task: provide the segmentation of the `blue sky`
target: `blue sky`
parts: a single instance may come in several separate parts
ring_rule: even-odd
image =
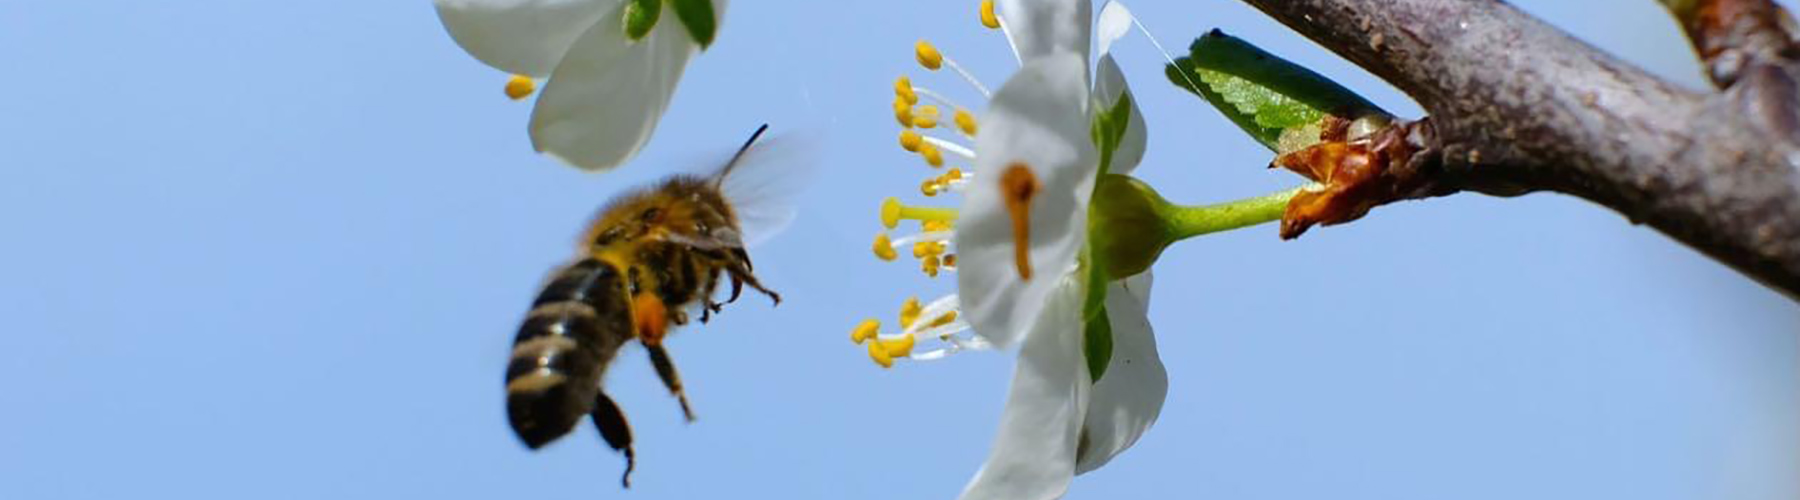
[[[974,2],[733,2],[715,47],[694,61],[656,137],[634,164],[606,176],[585,175],[532,153],[524,129],[530,106],[499,95],[505,77],[460,52],[422,0],[401,2],[11,2],[0,6],[0,57],[14,69],[0,83],[0,226],[12,238],[0,274],[0,498],[371,498],[616,497],[620,460],[587,428],[537,454],[524,450],[505,426],[500,381],[510,338],[544,272],[570,255],[580,226],[608,196],[735,145],[758,123],[825,132],[821,163],[806,176],[797,223],[754,253],[762,278],[788,299],[777,309],[743,300],[710,325],[682,330],[670,343],[701,420],[686,425],[638,350],[626,351],[607,382],[637,429],[639,465],[631,498],[943,498],[955,495],[985,457],[1012,368],[1010,353],[978,353],[880,370],[846,336],[862,317],[890,318],[907,295],[939,296],[952,285],[869,255],[881,197],[914,193],[926,170],[895,145],[890,81],[904,72],[923,85],[966,91],[948,74],[926,75],[912,63],[911,43],[927,37],[992,86],[1014,69],[1002,37],[976,24]],[[1174,246],[1158,264],[1151,313],[1172,386],[1160,421],[1133,450],[1074,483],[1070,498],[1399,499],[1774,499],[1800,497],[1800,307],[1665,237],[1579,199],[1539,193],[1509,200],[1467,195],[1381,207],[1364,220],[1281,243],[1268,225]],[[1162,81],[1160,54],[1135,34],[1115,49],[1150,124],[1150,151],[1138,172],[1172,200],[1219,202],[1296,185],[1295,176],[1262,169],[1269,156],[1208,107]],[[1215,26],[1317,69],[1407,117],[1419,109],[1389,87],[1239,2],[1136,2],[1131,6],[1171,48]],[[1518,2],[1607,50],[1693,88],[1702,85],[1689,50],[1654,1]]]

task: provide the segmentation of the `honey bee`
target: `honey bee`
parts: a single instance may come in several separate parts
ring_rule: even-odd
[[[511,427],[528,448],[536,449],[570,432],[583,415],[590,416],[606,443],[627,459],[622,484],[627,488],[635,460],[630,426],[618,404],[603,389],[601,381],[608,365],[628,342],[635,340],[644,346],[659,378],[677,399],[688,422],[695,419],[678,373],[663,343],[671,328],[689,323],[688,310],[698,307],[702,324],[738,298],[745,285],[780,304],[780,295],[764,286],[753,273],[743,229],[762,223],[770,233],[787,220],[782,214],[746,213],[740,192],[756,187],[737,188],[758,168],[771,163],[756,142],[768,127],[759,127],[722,168],[709,175],[674,174],[656,185],[618,196],[601,211],[582,238],[577,258],[554,272],[535,300],[516,336],[506,375],[507,408]],[[731,293],[723,304],[713,299],[722,277],[730,279]]]

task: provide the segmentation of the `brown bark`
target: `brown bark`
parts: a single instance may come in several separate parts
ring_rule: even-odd
[[[1403,162],[1416,188],[1400,197],[1432,196],[1467,190],[1503,195],[1549,190],[1581,197],[1614,209],[1633,222],[1647,224],[1788,295],[1800,299],[1800,64],[1784,12],[1766,0],[1703,0],[1680,20],[1701,52],[1720,91],[1703,93],[1682,89],[1618,60],[1498,0],[1245,0],[1277,20],[1397,86],[1419,102],[1429,115],[1412,127],[1425,127],[1427,143]]]

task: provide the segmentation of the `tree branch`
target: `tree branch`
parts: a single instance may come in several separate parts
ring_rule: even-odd
[[[1695,41],[1717,54],[1738,54],[1729,71],[1712,71],[1723,92],[1707,94],[1682,89],[1618,60],[1498,0],[1245,0],[1267,14],[1402,89],[1428,110],[1429,118],[1404,125],[1420,143],[1406,157],[1386,159],[1411,188],[1373,204],[1467,190],[1507,196],[1542,190],[1572,194],[1612,208],[1636,223],[1647,224],[1796,299],[1800,299],[1800,88],[1800,69],[1791,37],[1750,36],[1733,50],[1723,37]],[[1731,3],[1740,17],[1780,9],[1743,7],[1769,0],[1697,0],[1680,3]],[[1731,19],[1716,25],[1781,29],[1777,21]]]

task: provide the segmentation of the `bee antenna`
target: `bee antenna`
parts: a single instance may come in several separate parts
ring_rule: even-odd
[[[751,147],[770,126],[766,123],[760,125],[738,150],[724,168],[719,172],[714,181],[715,185],[721,183],[744,156]]]

